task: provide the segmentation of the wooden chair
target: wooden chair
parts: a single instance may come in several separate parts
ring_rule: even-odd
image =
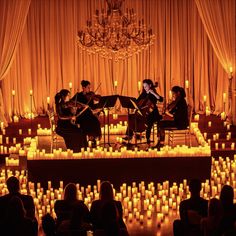
[[[192,118],[193,107],[190,105],[188,105],[188,114],[189,126],[185,129],[178,129],[174,127],[173,128],[169,128],[165,129],[166,134],[167,132],[168,138],[168,145],[172,146],[173,148],[174,141],[178,139],[179,140],[184,138],[186,146],[188,144],[191,148],[191,134],[190,130]]]

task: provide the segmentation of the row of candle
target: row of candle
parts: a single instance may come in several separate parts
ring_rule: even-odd
[[[174,182],[171,187],[169,181],[155,184],[152,182],[146,185],[144,181],[138,184],[134,182],[130,186],[125,183],[120,186],[119,191],[114,190],[115,199],[121,201],[124,209],[124,217],[128,222],[137,221],[142,224],[148,220],[156,216],[158,222],[162,222],[171,210],[178,211],[179,205],[182,200],[190,196],[189,188],[185,179],[183,182],[178,185]],[[43,189],[40,183],[27,183],[27,176],[25,171],[16,171],[15,174],[19,179],[21,183],[21,192],[25,194],[28,193],[33,197],[36,208],[36,211],[39,221],[44,214],[49,213],[55,217],[54,204],[57,199],[62,199],[64,183],[60,180],[60,187],[57,189],[52,188],[52,182],[48,180],[48,189]],[[235,198],[236,200],[236,182],[235,178],[236,170],[236,154],[234,160],[219,158],[219,160],[212,158],[212,167],[211,180],[206,180],[202,185],[201,196],[207,199],[214,197],[218,198],[221,190],[224,184],[230,184],[234,188]],[[86,188],[77,184],[78,198],[83,201],[90,209],[92,201],[99,198],[99,191],[101,182],[99,179],[93,187],[89,184]],[[5,182],[7,178],[13,174],[13,172],[9,170],[2,170],[0,178],[0,196],[8,193]]]

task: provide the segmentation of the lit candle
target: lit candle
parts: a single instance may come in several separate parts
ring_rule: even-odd
[[[222,149],[225,149],[225,143],[222,143]]]
[[[172,98],[172,91],[170,89],[169,94],[169,100],[173,99]]]
[[[15,96],[15,90],[12,90],[12,96]]]
[[[208,96],[204,95],[203,98],[204,103],[206,103],[207,97]]]
[[[223,103],[226,103],[226,93],[223,93]]]
[[[219,144],[217,143],[215,143],[215,149],[218,150]]]
[[[114,82],[114,87],[116,88],[118,85],[118,81],[116,79]]]
[[[212,122],[210,120],[208,123],[208,127],[211,127]]]
[[[31,129],[28,129],[28,134],[31,135]]]
[[[235,148],[235,143],[232,143],[231,146],[231,150],[234,150]]]
[[[49,106],[50,102],[50,97],[47,97],[47,103]]]
[[[72,87],[72,82],[69,82],[69,88],[71,91]]]
[[[190,88],[189,87],[189,81],[187,80],[186,79],[185,84],[186,89]]]
[[[141,81],[138,81],[138,92],[141,92]]]
[[[9,144],[9,137],[6,137],[6,144]]]
[[[19,135],[22,135],[22,129],[19,129]]]
[[[30,90],[30,96],[34,95],[33,94],[33,90]]]
[[[230,124],[227,124],[227,130],[230,130]]]
[[[16,144],[16,138],[13,138],[13,144]]]

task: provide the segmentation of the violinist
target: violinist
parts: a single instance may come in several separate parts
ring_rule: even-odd
[[[183,88],[178,86],[174,86],[171,90],[172,94],[172,98],[173,100],[167,107],[167,114],[169,114],[174,117],[173,118],[172,120],[161,120],[159,123],[159,140],[156,146],[159,149],[162,145],[163,146],[165,135],[165,128],[174,128],[172,127],[182,130],[180,129],[185,129],[187,128],[189,124],[188,115],[188,107],[185,99],[186,95],[186,94]]]
[[[146,139],[148,144],[150,144],[150,136],[152,127],[154,123],[161,120],[162,116],[160,115],[156,105],[157,101],[162,102],[164,98],[160,96],[156,91],[155,87],[156,87],[150,79],[146,79],[144,80],[143,81],[143,90],[137,100],[137,104],[139,108],[142,113],[142,116],[136,113],[136,114],[129,116],[129,124],[127,128],[126,135],[128,135],[122,139],[127,140],[131,140],[133,136],[134,131],[143,132],[146,128]],[[134,123],[138,124],[139,125],[134,125]],[[141,128],[142,125],[145,128]]]
[[[100,122],[97,117],[98,116],[95,116],[91,110],[91,109],[95,109],[96,107],[95,101],[99,101],[100,96],[95,94],[94,92],[90,91],[90,82],[86,80],[82,80],[81,82],[82,90],[81,92],[77,92],[73,97],[73,98],[70,100],[79,102],[87,105],[91,108],[89,109],[88,109],[78,117],[77,121],[80,125],[85,135],[88,135],[90,140],[93,142],[93,146],[95,146],[96,142],[96,138],[100,139],[101,137],[101,129]]]
[[[73,125],[71,121],[75,120],[76,118],[73,114],[69,105],[68,107],[69,95],[70,94],[69,90],[63,89],[61,91],[56,94],[55,99],[56,110],[58,117],[57,125],[56,129],[56,133],[64,138],[64,139],[67,149],[71,149],[75,152],[79,152],[81,149],[81,147],[87,147],[87,142],[85,134],[81,131],[83,130],[77,126]]]

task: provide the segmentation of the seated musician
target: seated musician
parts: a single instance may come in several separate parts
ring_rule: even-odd
[[[75,94],[71,100],[74,101],[80,102],[80,103],[88,105],[91,109],[87,109],[84,113],[79,116],[78,121],[85,135],[89,135],[89,140],[91,140],[93,145],[94,147],[96,143],[96,138],[100,139],[101,137],[101,129],[100,122],[97,117],[98,116],[95,116],[91,110],[92,109],[96,108],[96,105],[94,101],[99,100],[100,96],[95,94],[94,92],[90,91],[90,82],[86,80],[82,80],[81,83],[82,87],[82,91]]]
[[[150,140],[151,130],[154,123],[160,120],[161,120],[162,116],[160,115],[156,105],[157,101],[162,102],[164,98],[160,96],[156,91],[155,87],[151,79],[146,79],[144,80],[143,81],[143,90],[139,97],[137,99],[137,104],[142,114],[141,117],[138,113],[130,115],[128,121],[129,119],[129,124],[127,128],[126,135],[128,135],[122,139],[129,140],[131,140],[134,133],[134,131],[141,132],[145,130],[146,128],[146,139],[148,144],[150,144]]]
[[[58,117],[57,125],[56,129],[56,133],[64,138],[64,139],[67,149],[71,149],[75,152],[79,152],[81,149],[81,147],[87,147],[87,142],[85,134],[83,133],[81,128],[74,124],[76,118],[73,114],[71,105],[68,105],[70,91],[63,89],[58,93],[56,94],[55,99],[56,110]]]
[[[175,86],[171,89],[173,101],[167,106],[167,112],[166,112],[168,115],[173,117],[174,118],[170,120],[166,119],[164,119],[159,122],[159,140],[156,146],[158,148],[159,148],[164,145],[165,133],[165,129],[168,128],[186,129],[187,128],[189,124],[188,115],[188,107],[185,99],[186,95],[186,94],[183,88],[178,86]]]

